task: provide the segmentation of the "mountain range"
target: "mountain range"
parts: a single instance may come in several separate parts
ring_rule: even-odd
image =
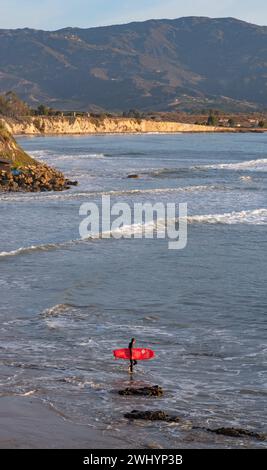
[[[196,110],[211,106],[235,111],[243,110],[267,109],[267,27],[254,25],[232,18],[212,19],[204,17],[187,17],[173,20],[152,20],[121,25],[85,29],[75,28],[67,28],[52,32],[30,29],[0,30],[0,93],[13,90],[30,105],[44,103],[52,107],[65,110],[112,111],[126,111],[133,108],[145,111],[152,110]]]

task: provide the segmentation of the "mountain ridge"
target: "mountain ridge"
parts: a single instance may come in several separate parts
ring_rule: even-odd
[[[203,20],[223,22],[224,21],[231,21],[237,23],[248,25],[258,28],[267,28],[267,25],[262,25],[233,17],[220,17],[198,16],[183,16],[185,17],[171,18],[164,18],[160,19],[156,18],[152,18],[142,21],[133,21],[124,23],[119,23],[104,25],[86,27],[72,26],[68,26],[63,28],[48,30],[50,29],[41,29],[25,27],[21,28],[0,28],[0,32],[3,31],[32,31],[50,33],[55,33],[70,30],[97,30],[105,28],[114,28],[135,25],[160,22],[162,23],[165,22],[169,23],[174,22],[178,22],[184,20]]]
[[[28,28],[11,30],[0,29],[0,93],[12,89],[31,105],[42,102],[63,109],[125,111],[131,108],[146,110],[198,109],[207,107],[230,108],[234,110],[267,108],[267,26],[261,26],[232,18],[191,17],[172,19],[157,19],[125,24],[85,28],[68,27],[54,31],[47,31]]]

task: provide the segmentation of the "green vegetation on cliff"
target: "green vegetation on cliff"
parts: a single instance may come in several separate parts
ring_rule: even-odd
[[[17,143],[10,133],[6,129],[0,120],[0,159],[3,159],[11,161],[13,167],[22,167],[26,165],[37,165],[38,163],[25,152]]]

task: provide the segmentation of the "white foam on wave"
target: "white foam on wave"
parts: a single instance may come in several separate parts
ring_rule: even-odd
[[[72,161],[76,161],[80,159],[87,159],[85,158],[94,159],[101,159],[105,158],[105,155],[102,153],[88,153],[86,154],[80,154],[74,155],[76,154],[59,155],[53,156],[55,155],[50,155],[45,159],[48,160],[48,158],[51,162],[52,160],[56,163],[58,161],[66,161],[64,160]]]
[[[102,158],[106,157],[106,155],[102,153],[90,153],[89,155],[88,153],[87,157],[92,158]],[[84,155],[85,156],[86,158],[86,155]]]
[[[105,158],[105,154],[103,153],[90,153],[68,154],[56,154],[51,151],[41,151],[37,150],[39,151],[33,151],[32,150],[31,155],[39,159],[40,160],[52,160],[56,164],[57,161],[66,160],[74,160],[90,158],[96,158],[96,159],[100,158]]]
[[[83,198],[107,196],[126,196],[148,194],[156,194],[188,192],[192,193],[194,192],[215,191],[213,190],[225,189],[225,186],[221,185],[195,185],[191,186],[182,187],[162,188],[136,189],[122,190],[100,191],[69,192],[63,193],[43,193],[39,194],[33,193],[25,195],[12,195],[6,194],[0,195],[0,201],[9,202],[14,202],[12,201],[21,202],[29,201],[50,200],[70,200]]]
[[[108,235],[112,238],[118,238],[122,237],[129,238],[136,234],[153,233],[156,228],[159,234],[160,233],[165,230],[167,223],[175,221],[177,223],[183,219],[175,218],[177,219],[168,219],[168,222],[164,219],[152,220],[145,223],[125,225],[116,229],[98,234],[92,235],[86,239],[80,239],[72,240],[60,243],[38,245],[34,245],[29,247],[21,247],[15,250],[7,252],[0,252],[0,258],[10,257],[38,252],[54,250],[65,248],[92,240],[109,238]],[[186,221],[190,224],[224,224],[228,225],[237,224],[260,225],[267,225],[267,208],[260,208],[262,209],[247,210],[245,211],[224,213],[220,214],[208,214],[188,216]]]
[[[260,225],[267,225],[267,211],[266,207],[261,209],[249,210],[245,211],[225,213],[221,214],[208,214],[188,216],[187,219],[188,224],[200,223],[205,224],[223,224],[230,225],[237,224]],[[111,231],[103,233],[101,237],[97,236],[94,238],[104,238],[109,234],[115,238],[119,235],[126,238],[130,238],[131,236],[144,233],[149,234],[153,233],[156,228],[158,233],[161,233],[165,231],[166,226],[168,222],[177,222],[177,223],[184,218],[177,218],[175,219],[168,219],[168,221],[164,219],[159,219],[156,221],[152,220],[146,223],[126,225]]]
[[[9,251],[4,251],[0,252],[0,258],[11,257],[20,255],[29,254],[35,252],[44,252],[58,249],[59,248],[66,248],[74,244],[83,241],[79,239],[77,240],[72,240],[64,242],[58,243],[54,243],[35,245],[30,246],[26,247],[21,247],[15,250]]]
[[[263,158],[265,159],[258,159],[247,161],[240,162],[236,163],[222,163],[218,164],[206,165],[197,168],[218,169],[222,169],[239,170],[252,169],[267,171],[267,158]]]
[[[193,186],[182,187],[162,188],[137,189],[135,189],[118,191],[100,192],[99,191],[98,195],[107,195],[114,196],[127,195],[158,194],[169,193],[190,192],[194,192],[214,190],[219,189],[219,187],[214,185],[195,185]]]
[[[197,215],[188,217],[188,223],[199,223],[222,224],[244,224],[263,225],[267,224],[267,208],[260,208],[262,209],[249,210],[237,212],[234,211],[229,213],[217,214]]]

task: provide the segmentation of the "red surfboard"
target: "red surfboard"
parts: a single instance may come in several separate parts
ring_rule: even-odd
[[[155,354],[153,350],[145,348],[133,348],[132,351],[132,359],[137,360],[147,360],[151,359],[155,357]],[[130,350],[129,348],[126,348],[122,349],[114,350],[113,353],[115,358],[118,359],[130,360]]]

